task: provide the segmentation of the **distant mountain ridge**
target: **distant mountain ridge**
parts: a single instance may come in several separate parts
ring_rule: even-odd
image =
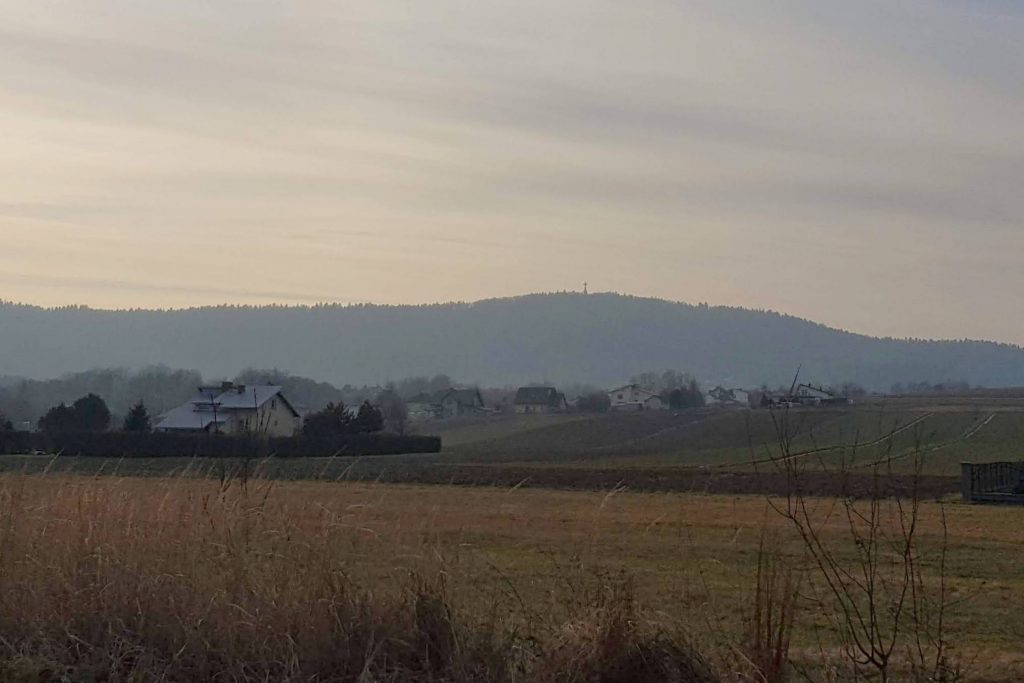
[[[410,376],[444,373],[461,381],[501,386],[535,382],[616,384],[639,372],[672,368],[688,371],[706,384],[741,386],[789,384],[797,365],[803,365],[802,378],[823,384],[853,381],[881,390],[899,382],[960,380],[993,387],[1024,385],[1024,348],[984,341],[932,341],[871,338],[773,312],[690,304],[616,294],[559,293],[423,306],[352,305],[290,306],[225,306],[188,309],[108,311],[79,307],[51,309],[0,302],[0,375],[46,378],[94,367],[138,368],[154,364],[194,369],[209,377],[231,376],[247,367],[274,367],[339,385],[373,383]]]

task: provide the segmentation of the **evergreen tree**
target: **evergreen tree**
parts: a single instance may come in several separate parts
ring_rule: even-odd
[[[384,419],[381,410],[373,405],[368,401],[364,401],[360,407],[357,414],[353,425],[356,432],[365,433],[379,432],[383,429]]]
[[[353,433],[353,418],[349,410],[344,403],[339,401],[338,403],[329,402],[323,410],[308,414],[303,423],[302,434],[309,436],[333,436]]]
[[[88,432],[103,432],[109,428],[111,420],[111,413],[102,398],[91,393],[78,399],[70,407],[63,403],[48,410],[38,422],[39,430],[49,433]]]
[[[698,383],[692,379],[686,379],[677,387],[668,392],[663,398],[668,404],[671,409],[684,409],[701,407],[705,405],[705,401],[703,393]]]
[[[146,407],[142,401],[138,401],[130,410],[124,420],[123,429],[125,432],[148,433],[152,430],[151,420]]]
[[[111,420],[111,413],[103,399],[95,394],[90,393],[74,402],[72,408],[78,430],[88,432],[104,432],[109,428]]]
[[[38,420],[38,427],[40,431],[50,434],[64,433],[77,431],[77,422],[74,409],[61,402],[59,405],[51,408]]]

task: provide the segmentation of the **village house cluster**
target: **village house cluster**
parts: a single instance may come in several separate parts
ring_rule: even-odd
[[[296,403],[287,396],[283,387],[274,385],[249,385],[224,382],[215,386],[200,386],[191,400],[158,417],[155,428],[157,432],[244,434],[256,433],[267,436],[290,436],[301,430],[303,415]],[[582,404],[588,397],[577,397],[571,400],[554,386],[520,386],[512,397],[499,405],[487,406],[479,388],[452,388],[430,394],[422,393],[405,400],[405,417],[410,423],[466,417],[481,417],[500,412],[513,412],[517,414],[556,414],[586,409]],[[835,405],[849,403],[848,399],[823,388],[800,383],[787,391],[770,392],[754,391],[718,386],[702,394],[702,404],[707,407],[728,408],[744,408]],[[671,408],[664,395],[632,382],[604,392],[607,400],[603,408],[612,412],[662,411]]]
[[[451,389],[433,394],[420,394],[407,401],[407,413],[409,421],[416,422],[470,416],[481,416],[503,411],[519,414],[552,414],[565,413],[579,408],[584,396],[568,400],[565,393],[552,386],[540,385],[519,387],[511,399],[510,405],[486,406],[480,391],[474,388]],[[608,410],[614,412],[630,412],[668,410],[670,406],[663,395],[634,383],[614,388],[606,392]],[[705,405],[721,407],[750,407],[750,394],[743,390],[717,387],[704,395]]]

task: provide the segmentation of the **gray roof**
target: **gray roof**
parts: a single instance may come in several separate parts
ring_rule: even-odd
[[[193,404],[189,402],[162,415],[155,429],[162,430],[206,430],[214,421],[214,411],[198,411]],[[216,413],[216,420],[217,424],[225,424],[230,418],[229,414]]]
[[[515,405],[547,405],[551,406],[560,404],[564,400],[564,396],[553,387],[523,387],[518,389],[514,401]]]
[[[421,393],[407,400],[406,404],[422,404],[439,405],[447,401],[452,400],[459,406],[479,407],[483,406],[483,401],[482,396],[477,388],[465,388],[459,389],[454,388],[430,394]]]
[[[219,394],[214,401],[218,403],[218,410],[223,409],[229,410],[234,409],[252,409],[262,406],[281,393],[283,387],[271,385],[263,385],[261,386],[243,386],[229,389]]]
[[[239,410],[253,410],[264,405],[276,397],[280,398],[284,404],[295,416],[299,414],[282,393],[282,386],[264,385],[249,386],[241,385],[225,389],[220,387],[215,388],[201,387],[195,396],[188,402],[164,414],[156,426],[157,429],[195,430],[206,429],[214,420],[215,413],[217,424],[223,424],[230,420],[231,412]]]
[[[614,389],[607,392],[609,394],[630,390],[634,390],[654,396],[659,394],[638,384],[628,384]]]

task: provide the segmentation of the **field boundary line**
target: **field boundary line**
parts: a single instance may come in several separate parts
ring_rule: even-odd
[[[854,469],[872,467],[897,461],[919,452],[923,454],[932,453],[956,444],[965,442],[977,434],[995,418],[996,414],[992,413],[987,418],[979,420],[973,424],[962,434],[958,437],[949,439],[939,443],[926,446],[919,450],[915,448],[909,448],[875,461],[854,466]]]
[[[986,426],[992,422],[996,416],[996,413],[991,413],[988,417],[976,425],[963,435],[963,439],[966,440],[972,438]]]
[[[811,456],[849,448],[867,448],[876,446],[920,424],[926,420],[934,417],[935,413],[929,412],[894,430],[872,441],[860,443],[851,443],[839,444],[811,449],[777,457],[768,456],[761,458],[709,466],[710,468],[719,469],[729,468],[744,465],[756,465],[787,462]]]

